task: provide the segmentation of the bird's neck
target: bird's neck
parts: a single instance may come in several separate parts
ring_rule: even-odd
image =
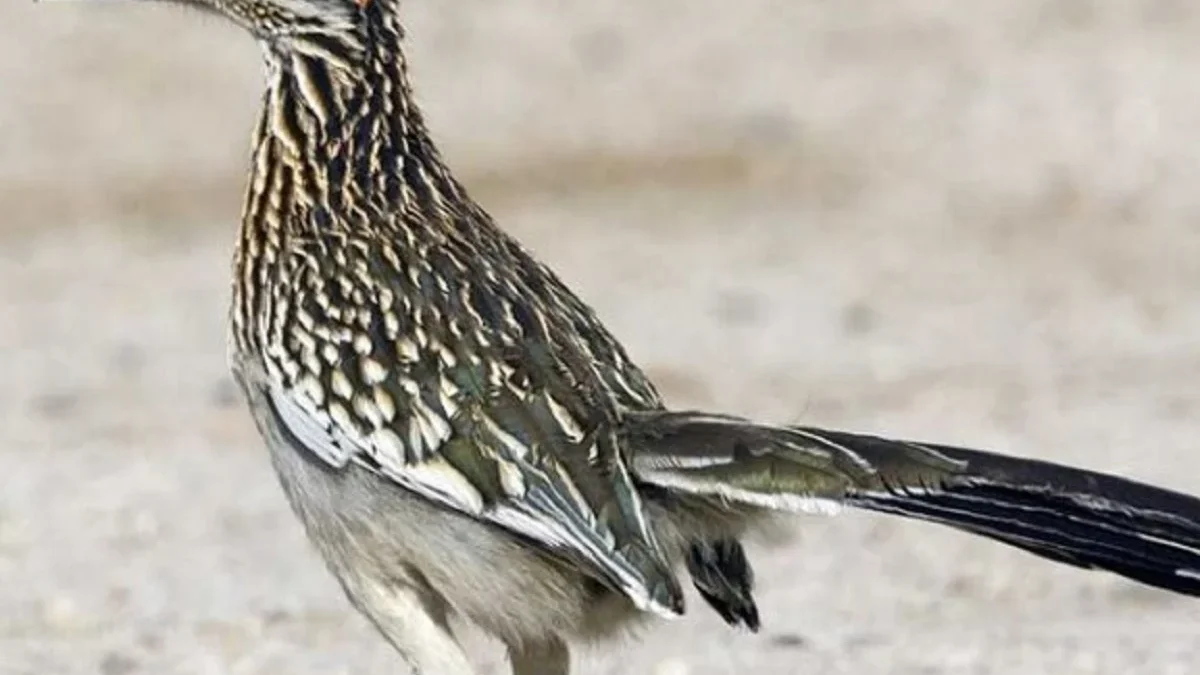
[[[399,25],[385,16],[362,31],[296,37],[287,44],[265,47],[269,81],[255,138],[255,157],[246,216],[248,222],[259,220],[271,209],[283,228],[303,229],[354,226],[355,220],[409,212],[419,215],[434,212],[447,201],[466,199],[459,186],[449,174],[427,132],[422,116],[412,97]]]
[[[252,168],[234,262],[237,277],[232,300],[233,346],[243,353],[265,343],[265,323],[257,321],[271,304],[270,280],[289,275],[289,241],[312,242],[328,235],[373,236],[397,227],[406,229],[409,237],[394,237],[399,243],[433,230],[452,204],[466,204],[469,198],[444,166],[411,95],[399,26],[380,21],[364,31],[303,36],[283,45],[264,45],[269,81],[254,139]]]

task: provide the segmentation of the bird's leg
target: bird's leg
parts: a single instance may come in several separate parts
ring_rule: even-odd
[[[413,669],[414,675],[477,675],[475,670],[447,624],[445,603],[432,593],[413,586],[369,581],[357,586],[351,594],[352,598]]]
[[[570,667],[570,656],[568,646],[560,638],[554,637],[545,642],[522,645],[518,647],[509,646],[509,656],[513,670],[513,675],[569,675]]]

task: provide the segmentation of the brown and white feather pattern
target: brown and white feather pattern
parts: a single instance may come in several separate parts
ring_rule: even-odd
[[[730,621],[757,626],[750,571],[735,539],[765,508],[827,512],[849,506],[940,522],[1074,565],[1107,569],[1162,588],[1200,595],[1200,500],[1102,474],[972,450],[808,428],[767,426],[728,416],[665,411],[657,393],[587,306],[491,221],[447,171],[410,96],[394,2],[360,4],[359,22],[289,20],[285,44],[265,43],[270,83],[255,138],[252,174],[237,252],[231,316],[231,356],[264,427],[325,470],[359,478],[363,470],[458,513],[507,531],[571,563],[564,567],[627,595],[637,606],[669,616],[683,611],[681,591],[655,531],[669,538],[675,559],[683,552],[704,597]],[[294,507],[305,509],[304,487],[336,501],[347,494],[323,487],[291,486]]]
[[[681,612],[681,592],[653,534],[615,437],[620,412],[661,408],[657,393],[587,307],[473,204],[445,169],[408,97],[404,62],[378,61],[371,68],[397,70],[369,89],[337,64],[369,53],[394,54],[322,32],[296,41],[299,46],[270,55],[270,87],[256,136],[253,173],[236,261],[231,343],[235,359],[254,362],[279,423],[310,453],[335,471],[355,463],[392,480],[401,487],[535,541],[588,569],[644,608],[669,615]]]

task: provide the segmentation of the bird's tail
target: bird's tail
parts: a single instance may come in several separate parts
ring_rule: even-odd
[[[1109,475],[1049,463],[974,450],[803,427],[772,427],[725,416],[683,412],[644,413],[630,421],[624,437],[637,479],[674,492],[719,498],[734,503],[784,510],[831,512],[843,505],[935,522],[988,537],[1062,563],[1111,571],[1149,585],[1200,597],[1200,499]]]

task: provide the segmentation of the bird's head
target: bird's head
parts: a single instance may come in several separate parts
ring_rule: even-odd
[[[397,0],[159,0],[180,3],[220,15],[243,27],[260,40],[271,42],[285,42],[298,37],[327,35],[332,36],[363,33],[371,23],[384,14],[391,13]]]
[[[377,29],[390,27],[399,30],[395,24],[398,0],[148,0],[177,4],[220,16],[244,28],[260,41],[278,47],[285,47],[295,39],[350,38],[355,42],[364,40]]]
[[[400,0],[141,0],[177,5],[219,16],[244,28],[261,44],[266,77],[256,148],[273,143],[291,155],[325,156],[324,164],[336,164],[339,183],[344,178],[345,162],[328,159],[335,153],[355,155],[359,159],[372,153],[385,156],[372,166],[386,166],[401,152],[413,153],[419,145],[432,165],[440,161],[426,136],[423,119],[410,91],[406,58],[402,48],[403,30],[399,16]],[[330,147],[318,153],[304,144],[323,144]],[[368,116],[375,121],[370,125],[359,123]]]

